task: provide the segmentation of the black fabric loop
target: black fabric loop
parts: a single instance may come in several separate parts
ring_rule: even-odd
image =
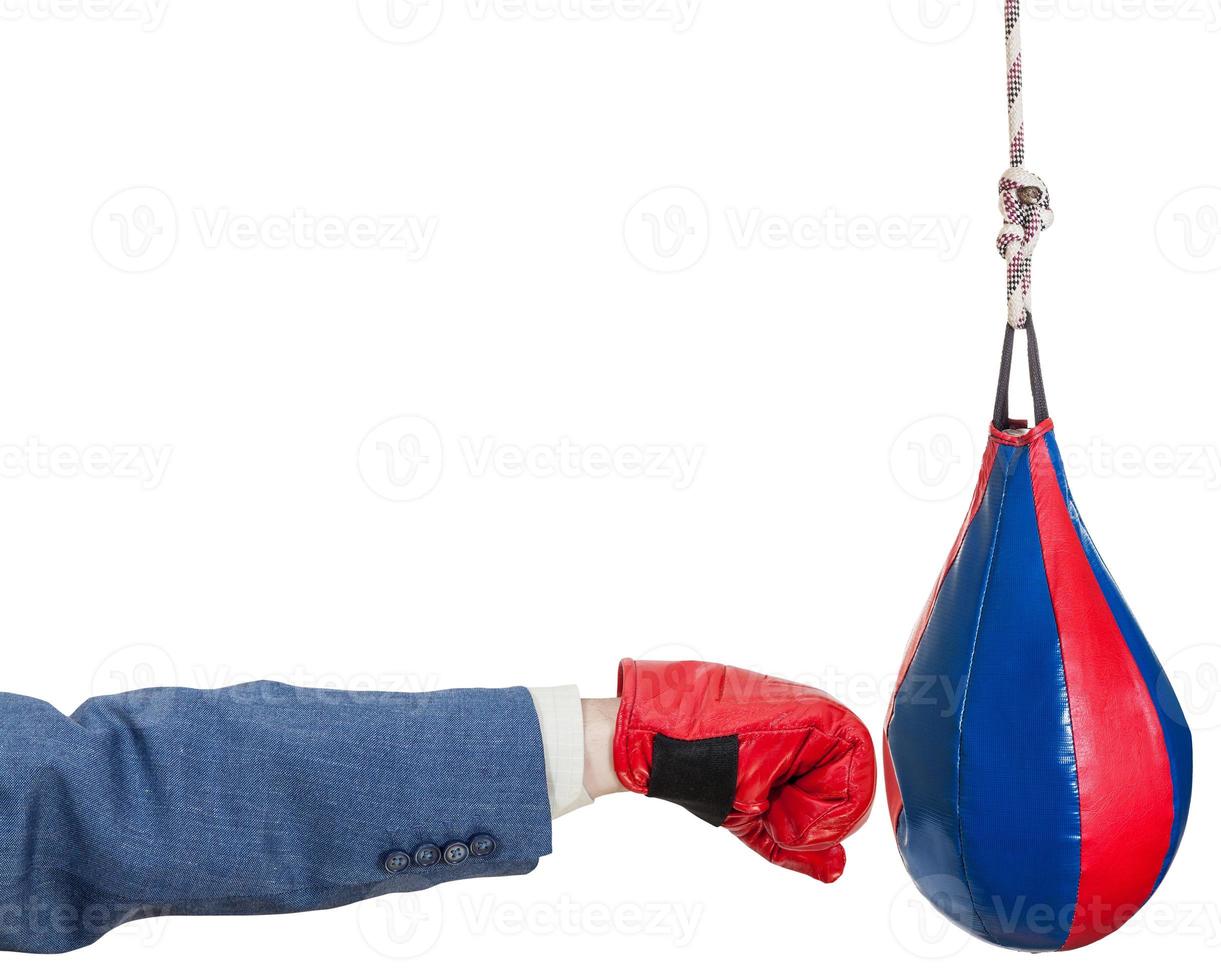
[[[1031,314],[1027,313],[1025,324],[1021,329],[1026,335],[1029,372],[1036,424],[1046,421],[1049,417],[1037,339]],[[1002,431],[1010,427],[1009,406],[1009,392],[1015,334],[1019,331],[1007,324],[994,409],[993,424]]]
[[[735,734],[696,740],[675,739],[659,733],[653,738],[652,767],[647,795],[679,804],[701,819],[715,826],[720,826],[732,811],[737,782],[739,754],[739,737]]]

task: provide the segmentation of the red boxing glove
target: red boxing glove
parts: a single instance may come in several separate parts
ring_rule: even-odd
[[[639,662],[625,658],[619,668],[619,706],[613,748],[615,769],[622,784],[632,791],[675,802],[715,826],[723,826],[772,863],[831,883],[841,876],[846,860],[840,841],[860,827],[868,816],[875,792],[876,770],[872,739],[862,722],[848,709],[820,690],[736,668],[701,662]]]

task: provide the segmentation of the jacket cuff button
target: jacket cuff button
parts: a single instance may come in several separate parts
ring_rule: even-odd
[[[491,855],[497,846],[495,839],[491,835],[485,834],[480,834],[471,838],[468,845],[471,855],[481,858]]]
[[[383,866],[385,871],[390,874],[397,874],[402,872],[410,865],[411,861],[410,856],[401,850],[392,851],[385,855],[383,862]]]

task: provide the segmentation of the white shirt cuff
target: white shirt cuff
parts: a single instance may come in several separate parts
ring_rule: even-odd
[[[548,796],[553,819],[594,802],[583,787],[584,759],[584,729],[579,690],[575,685],[561,687],[539,688],[528,688],[539,719],[545,763]]]

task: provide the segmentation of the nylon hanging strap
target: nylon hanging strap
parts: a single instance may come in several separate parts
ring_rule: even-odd
[[[1043,381],[1038,346],[1033,319],[1028,313],[1023,327],[1027,342],[1028,366],[1033,398],[1036,424],[1046,421],[1049,416]],[[1012,427],[1012,421],[1009,416],[1009,391],[1014,342],[1017,331],[1011,327],[1006,327],[1000,372],[994,410],[993,423],[999,431]]]
[[[1023,98],[1023,78],[1020,21],[1020,0],[1005,0],[1004,19],[1006,43],[1010,165],[999,181],[999,207],[1005,221],[997,238],[997,249],[1006,262],[1008,317],[993,421],[999,430],[1009,427],[1009,380],[1016,331],[1025,331],[1036,422],[1044,422],[1048,416],[1037,343],[1030,311],[1031,262],[1041,232],[1052,224],[1054,218],[1047,186],[1040,177],[1025,168],[1025,144]]]

